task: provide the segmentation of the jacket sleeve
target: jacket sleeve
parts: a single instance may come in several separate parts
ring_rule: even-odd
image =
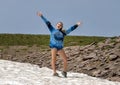
[[[50,22],[51,21],[49,21],[42,15],[41,17],[42,19],[46,24],[50,31],[52,31],[54,29]]]
[[[74,25],[65,31],[66,35],[73,31],[74,30],[78,27],[77,23],[76,25]]]

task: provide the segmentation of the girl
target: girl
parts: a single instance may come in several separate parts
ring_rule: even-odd
[[[56,71],[56,65],[55,67],[56,59],[56,55],[57,53],[62,57],[63,61],[63,68],[62,75],[65,77],[67,77],[67,57],[63,49],[63,45],[64,37],[72,31],[76,29],[81,23],[82,22],[77,22],[76,24],[72,26],[68,29],[65,31],[63,31],[62,27],[63,29],[63,23],[62,22],[58,22],[56,25],[56,28],[55,28],[51,25],[50,21],[49,21],[45,18],[41,12],[37,12],[37,15],[41,17],[46,24],[49,29],[50,33],[51,31],[50,38],[50,42],[49,47],[50,45],[52,58],[51,64],[53,71],[53,76],[59,76],[59,75]]]

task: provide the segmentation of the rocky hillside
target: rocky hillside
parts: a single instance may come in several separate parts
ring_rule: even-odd
[[[68,71],[79,72],[79,73],[83,73],[87,74],[91,76],[98,77],[106,79],[113,81],[119,81],[120,83],[120,37],[116,37],[107,39],[103,42],[95,43],[96,42],[89,44],[91,45],[81,46],[77,46],[65,47],[64,49],[68,57]],[[39,65],[39,67],[47,67],[51,68],[51,63],[50,65],[51,58],[50,49],[46,49],[44,50],[39,47],[35,46],[30,47],[26,46],[7,46],[9,47],[0,46],[0,59],[4,59],[9,60],[20,62],[26,62]],[[58,59],[56,64],[58,70],[62,70],[62,61],[61,57],[57,56]]]

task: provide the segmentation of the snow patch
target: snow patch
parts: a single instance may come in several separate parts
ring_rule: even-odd
[[[61,78],[57,77],[53,77],[52,74],[52,70],[48,68],[44,67],[43,68],[39,68],[39,66],[30,64],[28,63],[23,63],[15,62],[4,60],[0,60],[0,85],[120,85],[120,82],[114,82],[103,79],[101,79],[89,76],[85,74],[79,73],[68,72],[68,78],[63,78],[60,71],[57,72],[60,74]]]

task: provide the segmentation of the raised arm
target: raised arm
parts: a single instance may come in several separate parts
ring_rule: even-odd
[[[42,19],[46,24],[50,31],[54,30],[53,29],[53,27],[50,22],[51,21],[49,21],[45,18],[41,12],[37,12],[37,15],[41,17]]]
[[[81,25],[81,22],[77,22],[76,24],[72,26],[64,32],[66,33],[67,34],[68,34],[74,30],[80,25]]]

